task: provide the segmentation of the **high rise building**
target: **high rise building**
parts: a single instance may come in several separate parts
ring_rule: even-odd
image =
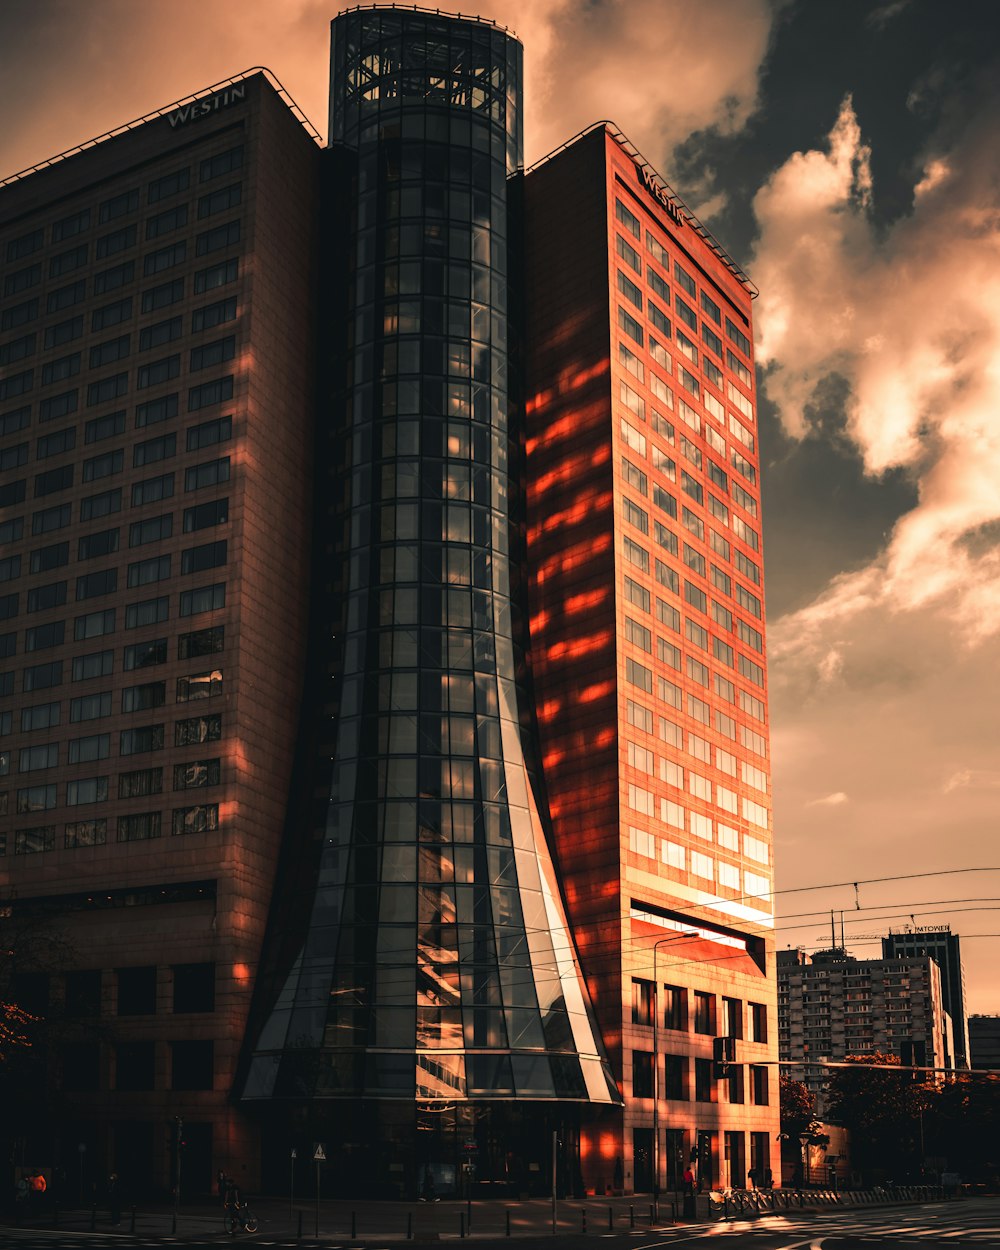
[[[525,179],[527,545],[533,670],[543,769],[569,911],[606,1043],[627,1095],[624,1112],[608,1112],[616,1131],[595,1130],[585,1144],[595,1167],[610,1175],[622,1150],[627,1183],[646,1189],[658,1164],[660,1184],[675,1185],[692,1155],[704,1184],[744,1184],[749,1170],[764,1174],[777,1130],[777,1087],[769,1041],[776,1027],[771,929],[770,814],[757,449],[751,332],[752,285],[620,133],[602,123],[528,172]],[[715,1078],[719,1039],[726,1038],[726,1079]]]
[[[968,1020],[970,1043],[970,1068],[1000,1070],[1000,1015],[972,1014]]]
[[[131,1181],[204,1189],[220,1166],[254,1187],[286,1175],[289,1148],[324,1141],[339,1184],[401,1194],[476,1179],[522,1191],[547,1187],[553,1133],[567,1186],[630,1191],[674,1185],[690,1160],[704,1185],[767,1178],[777,1129],[766,686],[750,282],[621,134],[603,124],[523,173],[520,43],[492,22],[373,7],[333,19],[329,147],[321,149],[274,79],[242,75],[0,184],[0,504],[3,635],[0,717],[6,923],[60,938],[21,948],[12,993],[50,1019],[52,1108],[19,1129],[33,1162],[76,1154]]]
[[[882,940],[883,958],[930,955],[936,961],[941,971],[943,1003],[952,1020],[954,1043],[951,1061],[956,1068],[968,1068],[970,1064],[969,1026],[965,1001],[965,976],[961,957],[960,936],[951,932],[950,927],[916,926],[891,931]]]
[[[934,1068],[948,1067],[952,1048],[952,1022],[944,1007],[942,978],[938,964],[929,955],[859,960],[839,948],[815,953],[811,958],[800,950],[779,951],[777,956],[779,1037],[779,1055],[782,1061],[803,1064],[801,1071],[794,1067],[789,1071],[817,1096],[820,1113],[829,1073],[823,1064],[850,1056],[879,1053],[897,1055],[903,1064]]]
[[[0,361],[2,620],[0,848],[5,904],[12,927],[65,938],[67,957],[53,970],[34,948],[20,951],[32,1008],[62,1022],[51,1104],[33,1107],[32,1128],[63,1142],[96,1169],[115,1167],[128,1184],[167,1178],[182,1123],[188,1184],[207,1187],[217,1166],[233,1166],[248,1150],[247,1126],[230,1101],[277,859],[293,757],[307,618],[314,375],[314,282],[318,186],[315,144],[266,75],[230,83],[11,180],[0,187]]]

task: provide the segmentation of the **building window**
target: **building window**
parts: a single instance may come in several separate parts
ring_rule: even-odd
[[[180,615],[184,617],[199,614],[203,612],[219,609],[225,606],[225,584],[222,583],[182,592],[180,596]]]
[[[101,1012],[101,970],[70,971],[65,974],[65,1013],[67,1017],[74,1019],[98,1017]]]
[[[76,764],[92,762],[108,758],[110,754],[110,734],[99,734],[86,736],[70,740],[68,744],[68,764]],[[54,723],[58,725],[58,704],[53,704],[57,714]],[[26,728],[22,722],[22,729]]]
[[[213,1085],[214,1044],[211,1040],[198,1040],[194,1041],[178,1041],[170,1043],[171,1053],[171,1090],[211,1090]]]
[[[751,1040],[765,1044],[768,1040],[767,1011],[765,1004],[750,1003]]]
[[[741,1104],[745,1102],[744,1074],[743,1064],[729,1065],[727,1076],[728,1090],[728,1101],[732,1104]]]
[[[148,1091],[154,1089],[155,1059],[155,1044],[151,1041],[137,1041],[118,1044],[116,1048],[116,1089],[127,1091]]]
[[[715,996],[711,992],[695,991],[693,996],[694,1004],[694,1032],[706,1035],[715,1035]]]
[[[694,1062],[695,1068],[695,1100],[701,1102],[716,1102],[716,1087],[714,1079],[713,1064],[712,1059],[696,1058]]]
[[[687,1030],[687,989],[671,985],[663,985],[664,1001],[664,1015],[663,1022],[666,1029]]]
[[[151,709],[165,704],[165,681],[147,683],[122,689],[122,712],[126,713]]]
[[[67,782],[66,792],[66,806],[81,805],[106,801],[108,797],[108,776],[79,779]]]
[[[175,765],[173,784],[175,790],[184,790],[216,785],[220,783],[220,777],[221,767],[219,758],[203,760],[191,761],[183,764]]]
[[[158,838],[161,833],[161,813],[155,812],[124,816],[119,816],[117,823],[117,838],[120,842]]]
[[[137,628],[166,621],[169,616],[169,598],[165,596],[126,606],[126,629]]]
[[[106,843],[107,835],[107,818],[100,818],[67,823],[64,832],[64,845],[66,849],[78,849],[84,847],[102,845]]]
[[[220,740],[222,736],[222,717],[220,713],[187,719],[176,722],[175,727],[175,746],[198,744]]]
[[[756,1105],[769,1105],[769,1091],[768,1068],[763,1065],[750,1065],[751,1083],[751,1102]]]
[[[654,1010],[654,985],[650,981],[633,978],[632,983],[632,1023],[640,1025],[652,1025]]]
[[[654,1094],[654,1081],[653,1054],[650,1052],[633,1050],[632,1054],[633,1098],[652,1098]]]
[[[142,643],[130,645],[124,649],[124,670],[128,671],[157,665],[167,661],[167,639],[163,638]]]
[[[227,497],[185,509],[183,515],[183,532],[189,533],[228,522],[229,500]]]
[[[172,831],[174,835],[183,835],[217,830],[219,823],[219,804],[202,804],[196,806],[183,808],[174,810]]]
[[[723,997],[723,1023],[724,1035],[731,1038],[742,1039],[744,1035],[743,1018],[743,1005],[741,1000],[733,998]]]
[[[118,798],[123,799],[158,794],[162,792],[162,768],[157,767],[118,774]]]
[[[178,659],[186,659],[222,652],[225,644],[225,627],[220,625],[181,635],[178,639]]]
[[[230,457],[226,457],[193,466],[185,471],[185,491],[192,491],[230,481]]]
[[[178,702],[188,702],[195,699],[213,699],[222,692],[222,669],[211,669],[205,672],[199,672],[178,678]]]
[[[174,1014],[211,1012],[215,1010],[215,964],[210,962],[176,965],[172,969],[173,975],[173,1010]]]
[[[164,745],[164,725],[147,726],[121,731],[120,738],[120,756],[126,756],[136,754],[147,753],[161,749]]]
[[[687,1060],[684,1056],[669,1054],[664,1054],[664,1097],[668,1099],[681,1100],[686,1100],[688,1096],[686,1085],[687,1081]]]

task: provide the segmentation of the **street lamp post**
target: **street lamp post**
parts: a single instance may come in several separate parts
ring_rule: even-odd
[[[698,936],[694,931],[682,931],[660,940],[653,944],[653,1078],[653,1149],[652,1154],[653,1176],[653,1207],[654,1219],[658,1220],[659,1212],[660,1175],[659,1114],[660,1091],[658,1054],[659,984],[657,966],[658,947],[683,939]]]

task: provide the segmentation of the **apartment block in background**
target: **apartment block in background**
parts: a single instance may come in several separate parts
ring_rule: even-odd
[[[944,1007],[941,972],[936,961],[928,955],[866,960],[856,959],[838,948],[808,956],[801,950],[780,951],[778,957],[779,1058],[802,1066],[789,1068],[790,1075],[806,1084],[817,1097],[822,1112],[823,1095],[829,1074],[823,1064],[850,1056],[880,1053],[897,1055],[903,1064],[939,1068],[947,1067],[952,1050],[952,1022]]]
[[[882,958],[931,955],[940,967],[943,1003],[952,1020],[954,1042],[950,1062],[957,1068],[970,1068],[970,1041],[966,1004],[965,976],[961,956],[960,935],[951,933],[949,925],[938,928],[931,926],[909,926],[897,930],[891,929],[888,935],[882,939]]]

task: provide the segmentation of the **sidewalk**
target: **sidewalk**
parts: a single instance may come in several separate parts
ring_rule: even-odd
[[[432,1203],[321,1200],[318,1210],[315,1202],[248,1197],[247,1204],[260,1221],[258,1238],[287,1240],[371,1242],[459,1240],[464,1237],[494,1239],[552,1236],[552,1200],[444,1200]],[[167,1204],[141,1204],[134,1209],[124,1203],[119,1226],[112,1225],[107,1207],[98,1207],[96,1213],[80,1207],[50,1208],[24,1221],[25,1227],[156,1237],[176,1236],[181,1239],[201,1239],[223,1234],[223,1212],[217,1201],[184,1203],[176,1210]],[[674,1194],[660,1196],[659,1219],[654,1222],[648,1194],[623,1198],[559,1200],[556,1211],[556,1231],[561,1234],[594,1234],[673,1226]],[[698,1222],[709,1222],[708,1195],[699,1195]]]

